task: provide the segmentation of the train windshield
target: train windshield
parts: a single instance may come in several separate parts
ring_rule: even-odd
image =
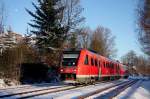
[[[77,65],[77,61],[79,54],[75,53],[77,54],[63,54],[62,66],[76,66]]]

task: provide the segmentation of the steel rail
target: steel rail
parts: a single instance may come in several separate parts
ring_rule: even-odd
[[[36,92],[47,90],[56,89],[66,87],[68,87],[68,85],[64,85],[64,86],[55,87],[51,88],[52,86],[51,87],[43,88],[39,89],[39,88],[34,90],[30,89],[32,90],[20,92],[9,94],[4,95],[0,95],[0,98],[4,98],[13,96],[18,95],[26,94]]]
[[[19,88],[23,88],[35,86],[39,86],[40,88],[40,86],[49,85],[57,85],[53,83],[40,83],[42,84],[37,84],[25,85],[13,86],[4,88],[0,88],[0,91],[9,90]],[[58,82],[57,84],[59,84]],[[60,84],[62,84],[61,82]]]
[[[69,90],[78,88],[82,87],[81,88],[86,86],[90,86],[91,84],[87,85],[80,85],[74,86],[70,88],[63,89],[53,90],[55,91],[50,90],[46,92],[37,93],[30,95],[25,96],[17,98],[18,99],[22,99],[31,98],[37,96],[48,94],[58,92]],[[97,82],[94,84],[98,84],[107,82],[110,83],[108,81],[104,81],[102,82]],[[114,81],[109,81],[112,82]]]
[[[122,85],[104,94],[93,99],[111,99],[116,96],[118,95],[126,89],[136,83],[138,80],[136,80],[131,82],[124,84],[126,85]]]
[[[110,89],[114,87],[121,86],[121,85],[124,85],[128,83],[130,83],[135,81],[126,81],[118,84],[115,84],[116,85],[109,86],[101,89],[99,89],[95,91],[93,91],[89,93],[77,97],[75,97],[75,99],[83,99],[95,95]],[[101,98],[97,98],[97,99],[101,99]],[[102,99],[104,99],[102,98]],[[106,98],[107,99],[107,98]],[[108,99],[109,99],[109,98]]]
[[[90,86],[88,85],[83,85],[73,86],[65,85],[63,86],[51,88],[53,86],[46,88],[38,89],[27,91],[15,93],[3,95],[0,95],[0,98],[10,98],[8,97],[18,96],[18,98],[16,97],[16,99],[21,99],[29,98],[42,95],[56,92],[64,91],[77,88],[81,87]],[[101,82],[94,83],[96,84],[105,83],[105,81]],[[19,96],[20,95],[26,95],[24,96]],[[114,81],[109,81],[112,82]],[[60,89],[63,88],[65,89]],[[32,95],[27,95],[30,94]],[[54,90],[55,89],[57,90]],[[47,92],[44,92],[45,91]],[[32,93],[34,94],[31,94]]]

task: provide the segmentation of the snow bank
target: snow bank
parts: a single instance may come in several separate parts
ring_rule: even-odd
[[[19,85],[19,82],[15,80],[5,79],[0,79],[0,89],[7,88],[5,87],[15,86]]]
[[[140,81],[134,85],[128,88],[123,92],[113,99],[150,99],[150,80],[142,80]]]
[[[4,88],[6,85],[4,81],[4,79],[0,79],[0,88]]]
[[[129,76],[128,79],[132,79],[145,80],[150,80],[150,78],[147,76]]]

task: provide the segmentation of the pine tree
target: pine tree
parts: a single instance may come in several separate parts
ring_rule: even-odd
[[[31,21],[33,22],[28,24],[35,29],[31,31],[31,32],[36,35],[36,44],[40,51],[41,50],[51,48],[61,48],[66,38],[66,30],[64,26],[63,28],[60,22],[62,20],[61,16],[63,12],[64,8],[65,7],[59,7],[58,4],[59,2],[60,4],[61,0],[38,0],[38,5],[37,5],[34,3],[32,3],[32,4],[36,10],[35,13],[34,13],[27,9],[26,10],[34,19]]]

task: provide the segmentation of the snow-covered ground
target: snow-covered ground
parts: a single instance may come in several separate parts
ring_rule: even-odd
[[[109,82],[102,83],[88,86],[78,88],[64,91],[62,92],[51,93],[39,96],[32,98],[33,99],[74,99],[79,96],[83,95],[96,90],[99,89],[101,89],[112,85],[126,81],[128,80],[126,79],[120,79],[120,80]],[[114,98],[115,99],[150,99],[150,80],[149,80],[142,79],[137,82],[137,83],[132,86],[128,88],[124,91],[119,94],[119,95]],[[37,84],[33,85],[24,85],[23,88],[20,86],[15,89],[11,88],[13,89],[5,89],[5,92],[2,88],[0,91],[0,95],[2,95],[12,93],[16,93],[22,91],[34,90],[37,89],[46,88],[50,87],[51,88],[56,88],[60,86],[63,86],[63,84],[46,84],[40,85],[42,84]],[[87,99],[92,99],[95,97],[91,98],[93,97],[89,98]]]
[[[32,98],[33,99],[75,99],[79,96],[84,95],[97,90],[100,89],[110,86],[115,85],[113,84],[118,84],[127,80],[122,79],[120,80],[109,82],[102,83],[93,85],[86,86],[81,88],[82,87],[78,88],[69,90],[66,91],[53,93],[39,96]]]
[[[113,83],[106,84],[102,83],[102,84],[93,85],[82,88],[80,88],[69,90],[62,92],[53,93],[45,95],[39,96],[32,99],[44,99],[42,98],[47,99],[76,99],[76,97],[82,95],[93,91],[99,89],[100,89],[111,85],[115,83]],[[130,87],[126,89],[126,90],[116,97],[113,99],[150,99],[150,80],[145,80],[141,79],[141,80],[137,82],[137,83]],[[93,97],[90,97],[86,99],[92,99],[95,97],[91,98]],[[118,82],[114,82],[116,83]]]
[[[66,86],[62,83],[43,83],[39,84],[35,84],[29,85],[25,85],[13,86],[5,88],[0,89],[0,95],[3,95],[4,93],[7,94],[13,93],[24,92],[28,91],[37,90],[51,88],[55,88],[63,86]]]
[[[123,92],[113,99],[150,99],[150,80],[141,80],[134,85],[128,88]]]

